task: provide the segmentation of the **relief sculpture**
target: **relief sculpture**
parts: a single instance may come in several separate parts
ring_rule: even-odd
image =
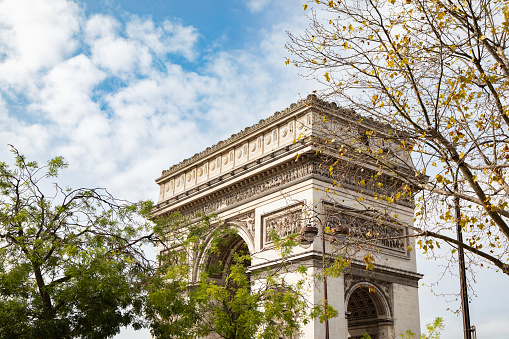
[[[385,224],[381,224],[374,220],[361,218],[341,213],[338,216],[341,221],[342,225],[347,226],[350,231],[350,237],[360,239],[374,237],[376,246],[381,246],[402,252],[406,252],[406,241],[404,238],[406,231],[404,228],[391,226]]]
[[[263,233],[263,243],[267,244],[273,241],[273,235],[274,231],[279,237],[284,237],[296,233],[300,232],[302,227],[303,217],[302,206],[298,205],[297,207],[290,208],[279,212],[267,215],[262,217]]]
[[[308,175],[313,174],[318,167],[318,164],[312,163],[307,163],[279,173],[263,181],[229,194],[222,196],[219,198],[204,204],[199,208],[184,212],[182,215],[188,218],[192,218],[199,212],[206,214],[213,213],[220,209],[253,197],[260,194],[265,194],[272,189],[279,189],[281,185],[289,183]]]
[[[240,215],[240,216],[234,218],[227,221],[227,224],[239,226],[245,229],[252,239],[254,239],[255,229],[255,215],[254,211],[246,213]]]

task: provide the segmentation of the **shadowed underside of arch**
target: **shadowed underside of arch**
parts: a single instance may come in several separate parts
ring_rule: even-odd
[[[392,326],[392,321],[387,318],[388,313],[384,308],[380,299],[385,297],[374,292],[369,292],[369,288],[359,286],[352,292],[348,301],[347,309],[348,319],[348,337],[351,339],[360,339],[366,332],[370,335],[372,339],[382,339],[389,338],[389,334]]]
[[[233,257],[235,253],[242,255],[250,255],[249,250],[247,245],[243,238],[238,235],[230,235],[229,237],[224,239],[219,245],[217,251],[209,256],[206,261],[206,265],[205,269],[209,272],[211,278],[216,279],[220,282],[224,281],[228,268],[233,262]],[[251,264],[250,260],[244,263],[248,268]]]

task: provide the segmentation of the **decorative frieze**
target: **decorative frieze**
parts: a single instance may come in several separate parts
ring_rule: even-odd
[[[371,244],[374,246],[385,248],[402,253],[406,253],[407,244],[405,236],[407,235],[407,229],[404,227],[398,227],[389,225],[382,223],[377,219],[372,219],[368,217],[355,216],[339,211],[330,210],[325,213],[328,215],[333,215],[338,217],[342,225],[348,227],[349,231],[349,237],[357,240],[366,241],[368,245]]]
[[[261,235],[262,237],[261,242],[263,247],[265,247],[273,241],[273,233],[280,237],[285,237],[292,234],[300,232],[300,231],[304,224],[305,220],[305,215],[303,209],[303,205],[300,203],[291,207],[287,207],[282,210],[262,216],[262,230]]]
[[[223,195],[220,197],[206,203],[197,208],[183,212],[182,214],[186,217],[191,218],[199,212],[206,214],[212,213],[256,196],[266,194],[275,189],[280,189],[282,185],[290,183],[309,175],[313,174],[318,169],[319,165],[315,163],[309,162],[277,173],[274,175],[261,181],[231,193]]]

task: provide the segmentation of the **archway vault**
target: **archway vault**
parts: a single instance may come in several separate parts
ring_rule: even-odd
[[[372,339],[382,339],[389,338],[389,334],[392,330],[393,322],[391,308],[388,297],[384,291],[372,282],[363,281],[365,282],[359,282],[352,286],[347,292],[345,296],[345,307],[347,311],[348,331],[348,338],[353,339],[357,339],[362,337],[366,332],[370,335]]]
[[[249,245],[249,238],[246,240],[241,231],[224,237],[219,244],[217,250],[213,253],[209,253],[211,238],[207,239],[209,246],[203,251],[197,254],[197,258],[193,272],[193,281],[198,280],[200,273],[206,270],[210,278],[220,283],[224,282],[228,268],[233,262],[234,254],[237,253],[250,255],[252,251]],[[251,264],[250,260],[245,263],[247,269]]]

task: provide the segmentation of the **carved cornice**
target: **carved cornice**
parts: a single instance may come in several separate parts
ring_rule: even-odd
[[[209,214],[218,213],[224,210],[282,189],[306,179],[311,176],[326,182],[333,182],[329,172],[324,170],[320,158],[312,154],[302,154],[297,163],[293,158],[256,173],[239,181],[238,177],[253,170],[257,167],[264,166],[281,158],[301,150],[306,146],[302,144],[293,144],[282,149],[277,150],[263,158],[255,161],[229,173],[204,183],[156,205],[153,211],[154,216],[163,213],[167,213],[178,210],[185,216],[191,218],[198,212]],[[354,185],[344,184],[342,188],[353,191],[357,191],[358,187]],[[400,200],[396,204],[408,207],[413,207],[413,203]],[[223,185],[229,181],[233,182],[228,186],[214,190],[215,186]],[[199,195],[207,191],[211,192],[193,200],[193,196]],[[361,193],[370,195],[372,191],[365,189]],[[171,206],[178,205],[187,200],[185,204],[176,208]]]
[[[260,173],[255,173],[252,177],[217,191],[212,192],[215,187],[235,180],[240,176],[253,171],[272,162],[275,162],[282,158],[292,154],[300,153],[307,145],[303,142],[298,142],[276,150],[262,157],[220,176],[203,183],[189,190],[183,192],[169,199],[159,203],[154,208],[153,213],[154,215],[167,210],[172,206],[185,200],[189,200],[194,196],[200,194],[205,191],[210,191],[209,198],[213,196],[221,196],[230,192],[234,189],[245,186],[247,181],[249,183],[259,179],[256,178],[266,177],[273,172],[285,167],[289,164],[295,164],[294,160],[285,165],[273,167]],[[196,201],[190,201],[189,206],[196,206]],[[301,154],[300,162],[306,158],[306,154]],[[199,200],[203,201],[204,197]]]
[[[228,147],[249,135],[253,134],[262,129],[279,120],[281,120],[305,108],[311,108],[326,109],[332,113],[339,116],[347,116],[358,119],[360,115],[356,114],[353,110],[340,108],[333,102],[327,102],[317,98],[315,94],[309,94],[306,99],[299,100],[297,103],[293,103],[287,108],[281,111],[277,111],[271,116],[265,119],[261,119],[257,124],[247,127],[239,132],[231,135],[228,139],[221,141],[214,145],[177,164],[172,166],[167,170],[162,170],[162,175],[159,179],[169,176],[186,167],[208,156]],[[368,120],[365,122],[374,121],[373,119],[367,119]]]
[[[191,218],[198,212],[207,214],[214,213],[218,213],[222,211],[272,193],[312,177],[320,177],[318,171],[319,163],[309,161],[305,162],[300,160],[297,166],[293,160],[282,164],[256,175],[256,179],[250,178],[236,184],[213,193],[210,195],[187,204],[181,212],[183,216]]]
[[[375,264],[373,271],[366,270],[366,265],[359,260],[351,261],[351,265],[344,270],[345,279],[350,279],[354,276],[359,277],[367,281],[372,280],[382,282],[395,283],[414,287],[418,287],[418,281],[424,276],[419,273],[379,264]]]
[[[345,268],[342,274],[345,280],[356,278],[365,281],[376,281],[380,284],[393,283],[414,287],[418,287],[418,281],[424,277],[419,273],[385,265],[375,264],[373,271],[367,270],[365,264],[360,260],[354,259],[350,261],[350,266]],[[290,255],[284,258],[284,261],[292,265],[301,264],[307,267],[311,267],[322,268],[322,254],[320,251],[310,250],[309,251]],[[276,267],[283,261],[283,259],[265,262],[250,267],[250,270],[255,271]]]

